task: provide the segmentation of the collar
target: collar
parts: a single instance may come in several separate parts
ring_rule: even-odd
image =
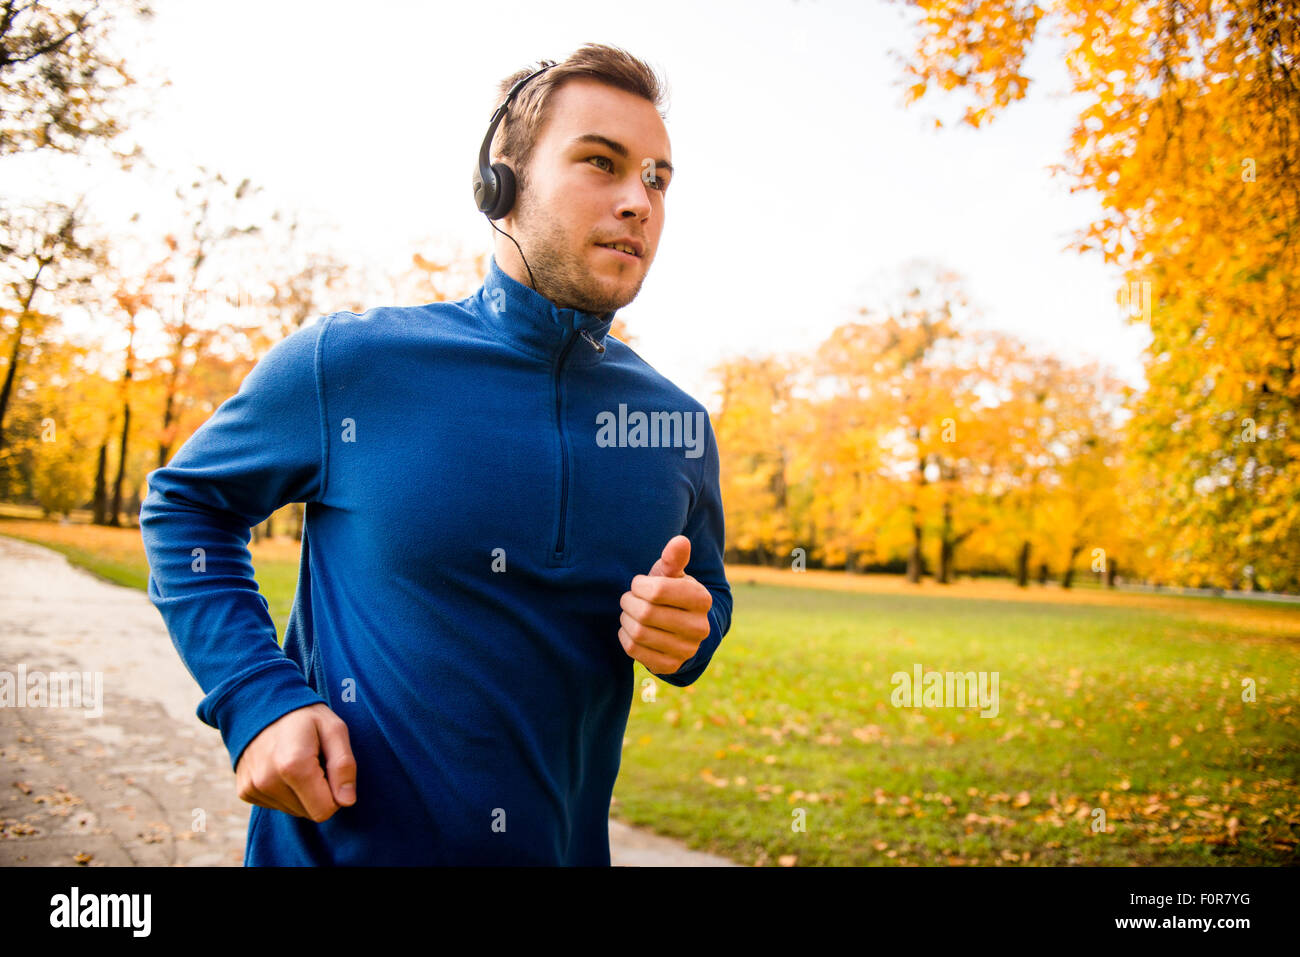
[[[562,308],[532,288],[519,282],[500,269],[493,254],[484,283],[472,298],[481,317],[497,336],[522,351],[541,359],[552,361],[575,332],[579,338],[571,347],[567,360],[571,364],[587,365],[597,363],[605,356],[581,335],[582,330],[603,347],[614,318],[614,311],[599,315],[571,308]]]

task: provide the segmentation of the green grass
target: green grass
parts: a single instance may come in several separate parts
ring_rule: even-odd
[[[655,682],[653,702],[639,693],[649,675],[639,664],[613,815],[744,863],[853,864],[1293,864],[1297,862],[1300,662],[1300,610],[1204,598],[1078,595],[1014,601],[906,593],[861,593],[755,583],[733,576],[733,626],[706,674],[688,689]],[[0,532],[51,545],[103,577],[142,588],[148,575],[138,531],[4,520]],[[981,719],[977,709],[893,707],[891,676],[920,662],[924,670],[999,673],[999,714]],[[253,546],[257,578],[282,636],[297,579],[296,544],[280,542]],[[1242,701],[1242,678],[1254,679],[1256,702]],[[1105,812],[1105,831],[1094,831],[1097,808]],[[791,829],[801,810],[805,831]]]
[[[852,864],[1270,864],[1295,863],[1298,818],[1296,698],[1300,664],[1300,616],[1291,611],[1292,629],[1206,627],[1192,605],[1180,615],[1137,608],[842,593],[791,587],[737,584],[733,627],[704,677],[687,690],[658,682],[654,701],[634,700],[616,795],[616,815],[745,863]],[[891,675],[920,663],[925,670],[999,672],[1000,714],[982,719],[976,710],[893,707]],[[1256,680],[1256,702],[1242,702],[1242,677]],[[1105,832],[1093,831],[1094,807],[1105,810]],[[807,830],[792,829],[801,808]]]

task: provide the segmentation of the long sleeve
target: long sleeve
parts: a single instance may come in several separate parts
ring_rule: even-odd
[[[258,590],[248,547],[251,529],[287,502],[319,502],[324,494],[326,441],[322,409],[322,348],[330,317],[325,317],[278,342],[247,375],[236,394],[225,401],[176,453],[169,464],[148,474],[148,493],[140,509],[140,526],[150,570],[147,595],[162,615],[176,649],[205,694],[196,711],[200,720],[220,730],[234,768],[247,744],[268,725],[291,710],[323,701],[279,646],[267,603]]]
[[[706,414],[707,434],[705,453],[702,458],[702,488],[690,513],[683,533],[691,542],[691,556],[685,570],[707,588],[714,600],[709,612],[710,632],[695,654],[673,674],[656,676],[674,686],[682,687],[692,684],[704,672],[718,646],[730,627],[733,604],[731,590],[725,576],[723,558],[725,546],[725,523],[720,490],[719,455],[711,422]]]

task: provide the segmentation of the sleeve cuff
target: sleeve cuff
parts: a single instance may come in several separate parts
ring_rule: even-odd
[[[702,674],[707,667],[722,638],[722,632],[719,616],[718,604],[715,599],[714,605],[707,614],[710,624],[710,633],[704,640],[693,656],[682,664],[676,672],[666,675],[652,673],[656,677],[673,686],[684,687],[694,683]]]
[[[283,659],[269,664],[214,690],[200,702],[197,711],[198,718],[220,731],[231,758],[231,765],[234,770],[248,744],[270,724],[291,711],[314,704],[328,703],[309,686],[301,672],[291,660]]]

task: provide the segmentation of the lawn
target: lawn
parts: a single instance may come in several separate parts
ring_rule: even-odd
[[[633,703],[617,794],[617,815],[745,863],[852,864],[1289,864],[1297,861],[1297,691],[1300,674],[1300,613],[1290,608],[1247,608],[1227,600],[1108,595],[1105,602],[1055,593],[1045,601],[942,597],[937,586],[912,594],[753,584],[731,569],[736,612],[731,630],[705,676],[685,690],[658,683],[652,703],[639,696]],[[981,718],[977,709],[894,707],[892,674],[923,670],[999,673],[998,716]],[[1254,680],[1255,702],[1243,702],[1243,679]],[[1003,593],[1015,586],[971,585]]]
[[[732,568],[735,613],[732,628],[703,678],[684,690],[652,680],[640,665],[612,814],[746,864],[1105,864],[1295,864],[1299,832],[1297,698],[1300,690],[1300,609],[1226,600],[1035,588],[1020,590],[1002,581],[910,586],[894,577]],[[0,518],[0,533],[47,544],[109,579],[142,588],[148,573],[137,531]],[[895,672],[911,673],[917,663],[925,671],[998,673],[998,714],[982,718],[977,707],[895,707]],[[297,542],[282,540],[252,546],[258,580],[283,634],[297,572]]]

